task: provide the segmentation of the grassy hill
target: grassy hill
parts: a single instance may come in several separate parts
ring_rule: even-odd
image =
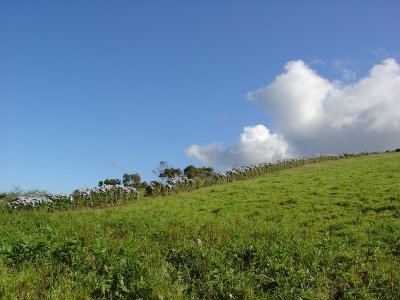
[[[0,217],[0,299],[244,299],[400,299],[400,152],[330,161],[286,170],[249,180],[223,184],[173,196],[141,199],[133,203],[104,209],[88,209],[48,213],[34,212],[3,213]]]

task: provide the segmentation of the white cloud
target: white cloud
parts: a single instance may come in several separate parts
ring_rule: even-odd
[[[283,74],[277,76],[274,81],[265,87],[248,94],[248,99],[258,103],[276,129],[276,133],[272,133],[264,126],[245,127],[238,142],[224,150],[219,144],[200,146],[194,145],[187,149],[187,154],[200,160],[207,165],[219,165],[230,166],[265,161],[269,161],[287,157],[291,155],[306,155],[318,153],[334,153],[368,151],[393,149],[400,146],[400,65],[393,59],[387,59],[381,64],[375,65],[366,77],[360,79],[356,82],[346,84],[339,81],[330,81],[322,77],[300,60],[287,63]]]
[[[370,71],[368,76],[359,80],[356,84],[336,88],[334,93],[328,98],[323,100],[326,104],[325,114],[329,119],[330,126],[337,129],[344,129],[348,127],[363,129],[369,132],[375,132],[400,131],[400,66],[394,59],[388,59],[383,62],[383,64],[374,66]]]
[[[317,125],[322,121],[323,102],[320,100],[325,98],[334,88],[330,82],[321,77],[308,67],[307,67],[303,61],[293,61],[286,64],[284,73],[278,76],[271,84],[266,87],[250,93],[247,95],[248,99],[256,101],[260,104],[263,110],[269,115],[272,122],[276,123],[279,131],[285,134],[300,136],[306,131],[309,132],[315,130]]]
[[[187,149],[185,151],[188,156],[196,158],[201,161],[206,165],[208,166],[215,165],[224,165],[223,149],[219,143],[216,143],[207,145],[202,146],[194,145],[191,146]]]
[[[226,149],[223,149],[221,145],[217,143],[203,146],[193,145],[186,150],[186,154],[190,157],[197,158],[207,165],[229,167],[268,161],[274,161],[283,158],[289,157],[289,146],[281,135],[277,134],[271,134],[267,128],[263,125],[245,127],[238,141]]]

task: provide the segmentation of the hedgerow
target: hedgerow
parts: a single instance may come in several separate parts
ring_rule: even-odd
[[[248,179],[269,173],[297,167],[304,165],[353,157],[363,156],[383,153],[384,152],[363,152],[359,153],[349,153],[338,155],[318,155],[281,160],[274,163],[266,163],[252,164],[234,168],[221,172],[212,172],[203,180],[190,179],[184,176],[177,176],[166,181],[152,181],[147,185],[145,196],[161,196],[174,194],[185,191],[190,191],[202,187],[216,185],[222,183]],[[393,152],[395,151],[387,151],[385,153]]]
[[[75,190],[71,195],[62,194],[58,195],[47,193],[43,196],[33,196],[35,197],[20,196],[7,202],[5,208],[12,211],[15,210],[43,209],[43,210],[62,209],[81,207],[99,207],[114,204],[119,204],[134,200],[138,198],[139,194],[136,188],[119,185],[104,185],[97,188]]]
[[[215,172],[210,168],[192,168],[203,171],[202,176],[194,176],[190,178],[182,174],[191,174],[188,172],[181,173],[179,169],[169,168],[164,168],[164,172],[160,175],[161,180],[152,181],[148,184],[145,184],[144,195],[152,197],[171,195],[187,191],[191,191],[202,187],[216,185],[222,183],[248,179],[274,172],[310,164],[347,158],[377,154],[381,154],[384,152],[363,152],[359,153],[349,153],[338,155],[318,155],[281,160],[273,163],[269,162],[267,163],[251,164],[234,168],[221,172]],[[11,200],[7,201],[0,199],[0,207],[5,207],[9,210],[22,210],[38,208],[43,209],[62,209],[78,207],[96,207],[124,203],[138,198],[139,194],[137,187],[140,183],[140,177],[137,173],[131,176],[139,176],[135,180],[135,184],[116,185],[106,185],[103,181],[100,186],[96,188],[76,190],[70,195],[61,194],[55,195],[49,193],[30,196],[20,196]],[[173,177],[164,176],[165,170],[170,170],[177,171],[171,173]],[[130,174],[124,174],[124,183],[128,182],[126,177]],[[397,152],[397,149],[393,151],[387,151],[384,153]]]

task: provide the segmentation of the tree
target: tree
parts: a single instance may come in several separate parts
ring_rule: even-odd
[[[104,185],[119,185],[121,184],[121,180],[119,179],[106,179],[103,181],[99,181],[99,187],[100,187]]]
[[[140,188],[141,184],[141,178],[139,174],[137,173],[131,174],[125,173],[123,176],[123,185],[129,187]]]
[[[188,166],[184,169],[184,175],[188,178],[192,179],[198,175],[198,168],[194,167],[196,166],[190,165]]]
[[[214,174],[214,169],[210,167],[206,167],[198,168],[192,165],[188,165],[184,170],[184,175],[189,178],[192,179],[200,178],[203,179],[210,177]]]
[[[143,181],[140,186],[140,188],[144,189],[145,191],[146,189],[148,185],[149,184],[145,181]]]
[[[170,179],[178,176],[182,176],[183,174],[182,170],[178,168],[169,167],[166,161],[161,161],[159,165],[156,170],[153,171],[153,173],[157,176],[162,179]]]
[[[167,168],[161,173],[160,173],[159,177],[161,178],[165,178],[170,179],[175,177],[182,176],[183,174],[182,170],[178,168],[174,168],[170,167],[171,168]]]
[[[154,171],[153,169],[153,173],[158,177],[161,177],[160,174],[163,173],[165,169],[169,167],[166,161],[160,161],[159,165]]]

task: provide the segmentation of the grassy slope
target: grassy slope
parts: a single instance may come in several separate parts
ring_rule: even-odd
[[[288,299],[301,297],[308,299],[359,298],[399,299],[400,288],[400,152],[327,162],[279,172],[251,180],[216,186],[174,196],[155,199],[142,199],[134,203],[113,208],[50,213],[33,212],[0,215],[0,242],[3,246],[0,256],[0,298],[10,299],[19,298],[85,299],[89,298],[198,299]]]

